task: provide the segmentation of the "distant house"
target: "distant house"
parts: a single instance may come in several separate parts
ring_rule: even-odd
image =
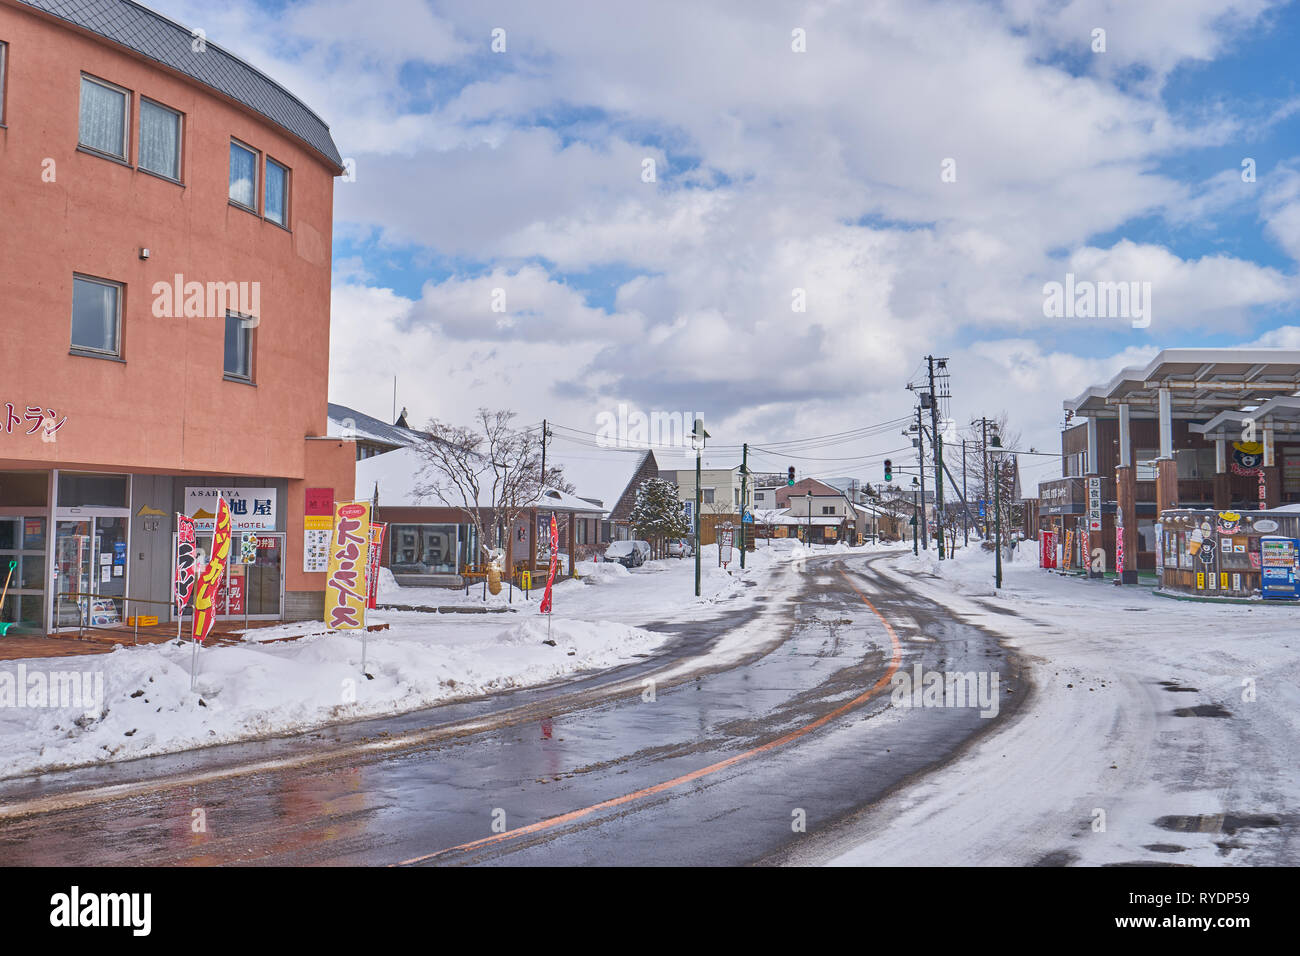
[[[400,448],[410,446],[428,437],[427,433],[409,428],[406,419],[407,412],[404,407],[396,423],[390,424],[346,406],[334,403],[328,403],[328,436],[356,440],[357,461]]]
[[[564,478],[576,489],[576,494],[601,509],[603,514],[579,519],[575,528],[576,548],[580,561],[602,552],[610,542],[632,538],[631,518],[639,486],[647,479],[660,477],[660,468],[652,450],[585,449],[580,453],[557,453],[555,460],[563,469]]]

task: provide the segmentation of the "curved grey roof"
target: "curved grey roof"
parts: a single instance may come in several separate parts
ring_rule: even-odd
[[[337,167],[342,167],[342,160],[326,123],[283,87],[253,67],[208,40],[203,53],[193,53],[191,45],[193,37],[190,29],[130,0],[18,0],[24,4],[139,53],[193,79],[249,107],[308,145]]]

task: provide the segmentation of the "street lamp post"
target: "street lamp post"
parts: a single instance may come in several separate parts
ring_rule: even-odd
[[[812,492],[810,490],[806,492],[806,499],[808,518],[808,530],[807,535],[809,548],[811,549],[812,542],[811,531],[811,522]]]
[[[696,418],[691,441],[697,455],[695,485],[695,512],[694,516],[695,530],[695,596],[699,597],[701,593],[701,524],[700,515],[702,503],[701,474],[701,456],[709,434],[705,431],[702,418]]]
[[[1000,503],[1000,461],[1005,453],[1001,446],[1001,438],[996,434],[991,438],[988,454],[993,461],[995,525],[995,589],[1001,589],[1003,578]]]

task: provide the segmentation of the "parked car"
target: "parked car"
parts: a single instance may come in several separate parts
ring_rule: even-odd
[[[692,556],[694,552],[691,542],[686,539],[671,539],[667,545],[667,555],[671,557],[684,558]]]
[[[649,542],[637,540],[621,540],[610,543],[605,552],[605,560],[618,562],[629,569],[639,567],[647,560],[651,552]]]

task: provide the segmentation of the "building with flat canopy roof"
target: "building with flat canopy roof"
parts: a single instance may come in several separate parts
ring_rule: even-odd
[[[1062,436],[1063,478],[1040,485],[1041,526],[1076,531],[1076,543],[1085,531],[1093,548],[1098,534],[1107,554],[1107,567],[1114,567],[1119,548],[1127,556],[1122,579],[1134,583],[1139,569],[1156,568],[1155,524],[1162,512],[1178,508],[1271,509],[1300,498],[1300,349],[1163,349],[1146,366],[1125,368],[1106,383],[1093,386],[1063,404],[1069,420],[1085,419],[1065,429]],[[1095,478],[1102,489],[1100,508],[1088,504],[1089,478]]]

